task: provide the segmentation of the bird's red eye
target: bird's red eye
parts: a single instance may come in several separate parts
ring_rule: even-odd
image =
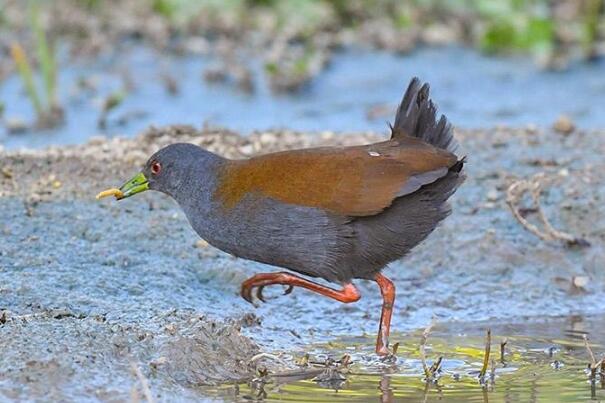
[[[156,175],[160,173],[161,169],[161,165],[159,162],[155,161],[156,162],[153,162],[151,166],[151,170],[152,174]]]

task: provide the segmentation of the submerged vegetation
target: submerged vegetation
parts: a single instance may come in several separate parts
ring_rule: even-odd
[[[379,397],[380,401],[389,402],[405,399],[412,401],[454,400],[459,401],[519,401],[533,400],[560,401],[601,400],[605,386],[605,360],[597,361],[586,336],[566,328],[566,336],[535,339],[522,335],[512,336],[503,338],[500,344],[501,354],[508,347],[507,360],[500,359],[498,363],[490,356],[492,331],[486,328],[484,348],[478,328],[466,333],[454,335],[451,329],[441,327],[437,336],[427,340],[435,325],[431,323],[421,334],[419,346],[415,335],[400,335],[402,355],[384,359],[370,358],[371,341],[359,339],[332,343],[327,347],[319,346],[317,353],[307,353],[298,361],[289,352],[281,355],[258,354],[258,376],[244,384],[202,388],[207,393],[217,397],[268,400],[296,400],[302,395],[314,401],[366,401],[371,397]],[[427,363],[424,349],[431,351],[436,358]],[[295,368],[283,369],[276,363],[285,361]],[[335,360],[331,356],[343,358]]]

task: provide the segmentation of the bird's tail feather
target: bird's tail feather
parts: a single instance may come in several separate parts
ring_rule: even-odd
[[[430,88],[428,83],[421,84],[418,78],[414,77],[410,83],[397,110],[394,124],[390,127],[392,131],[391,138],[395,139],[402,136],[410,136],[418,138],[438,148],[454,152],[457,146],[457,144],[453,136],[453,128],[444,115],[441,115],[438,122],[436,118],[437,114],[437,108],[429,97]]]

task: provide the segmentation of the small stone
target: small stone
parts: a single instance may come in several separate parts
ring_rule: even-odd
[[[561,115],[555,122],[553,126],[553,129],[557,132],[566,135],[571,134],[575,129],[575,125],[574,123],[569,116],[565,115]]]
[[[588,285],[589,279],[587,276],[573,276],[572,279],[572,283],[575,288],[580,289],[584,289]]]
[[[149,364],[152,368],[156,369],[164,365],[168,362],[168,359],[166,357],[162,356],[163,357],[159,357],[156,359],[152,360]]]
[[[538,127],[534,124],[531,123],[527,125],[525,129],[528,134],[532,134],[532,135],[537,133],[538,131]]]
[[[165,330],[171,335],[177,334],[176,333],[177,329],[175,324],[172,324],[172,323],[165,326]]]
[[[228,76],[225,70],[220,66],[211,66],[205,70],[203,76],[205,81],[210,83],[217,82],[223,82],[227,80]]]
[[[247,144],[240,147],[240,152],[245,155],[251,155],[253,154],[255,150],[253,144]]]
[[[9,320],[10,312],[6,310],[2,310],[1,312],[0,310],[0,325],[3,325]]]
[[[270,144],[275,142],[276,141],[276,137],[275,134],[266,132],[261,134],[259,139],[261,143],[266,144]]]
[[[487,192],[487,200],[491,202],[494,202],[498,200],[499,198],[499,194],[497,190],[493,189]]]
[[[210,245],[209,244],[206,240],[202,239],[199,239],[199,240],[195,242],[195,247],[201,249],[206,248]]]
[[[26,132],[29,128],[27,123],[23,120],[19,118],[15,118],[11,117],[12,118],[6,118],[5,121],[5,126],[9,134],[20,134]]]
[[[563,168],[558,172],[559,176],[565,177],[568,177],[569,175],[569,170],[567,168]]]
[[[322,131],[320,135],[323,140],[330,140],[334,138],[334,132],[328,131]]]
[[[5,167],[4,169],[3,167],[1,171],[3,175],[6,179],[11,179],[13,178],[13,174],[11,170],[10,169]]]

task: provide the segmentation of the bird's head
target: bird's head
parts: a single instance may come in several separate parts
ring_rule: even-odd
[[[210,167],[209,162],[216,160],[217,156],[193,144],[183,143],[178,143],[164,147],[151,156],[146,163],[142,171],[126,182],[118,189],[112,189],[98,194],[97,198],[113,195],[119,200],[132,196],[150,189],[165,193],[174,197],[189,187],[196,185],[196,181],[203,177]]]

